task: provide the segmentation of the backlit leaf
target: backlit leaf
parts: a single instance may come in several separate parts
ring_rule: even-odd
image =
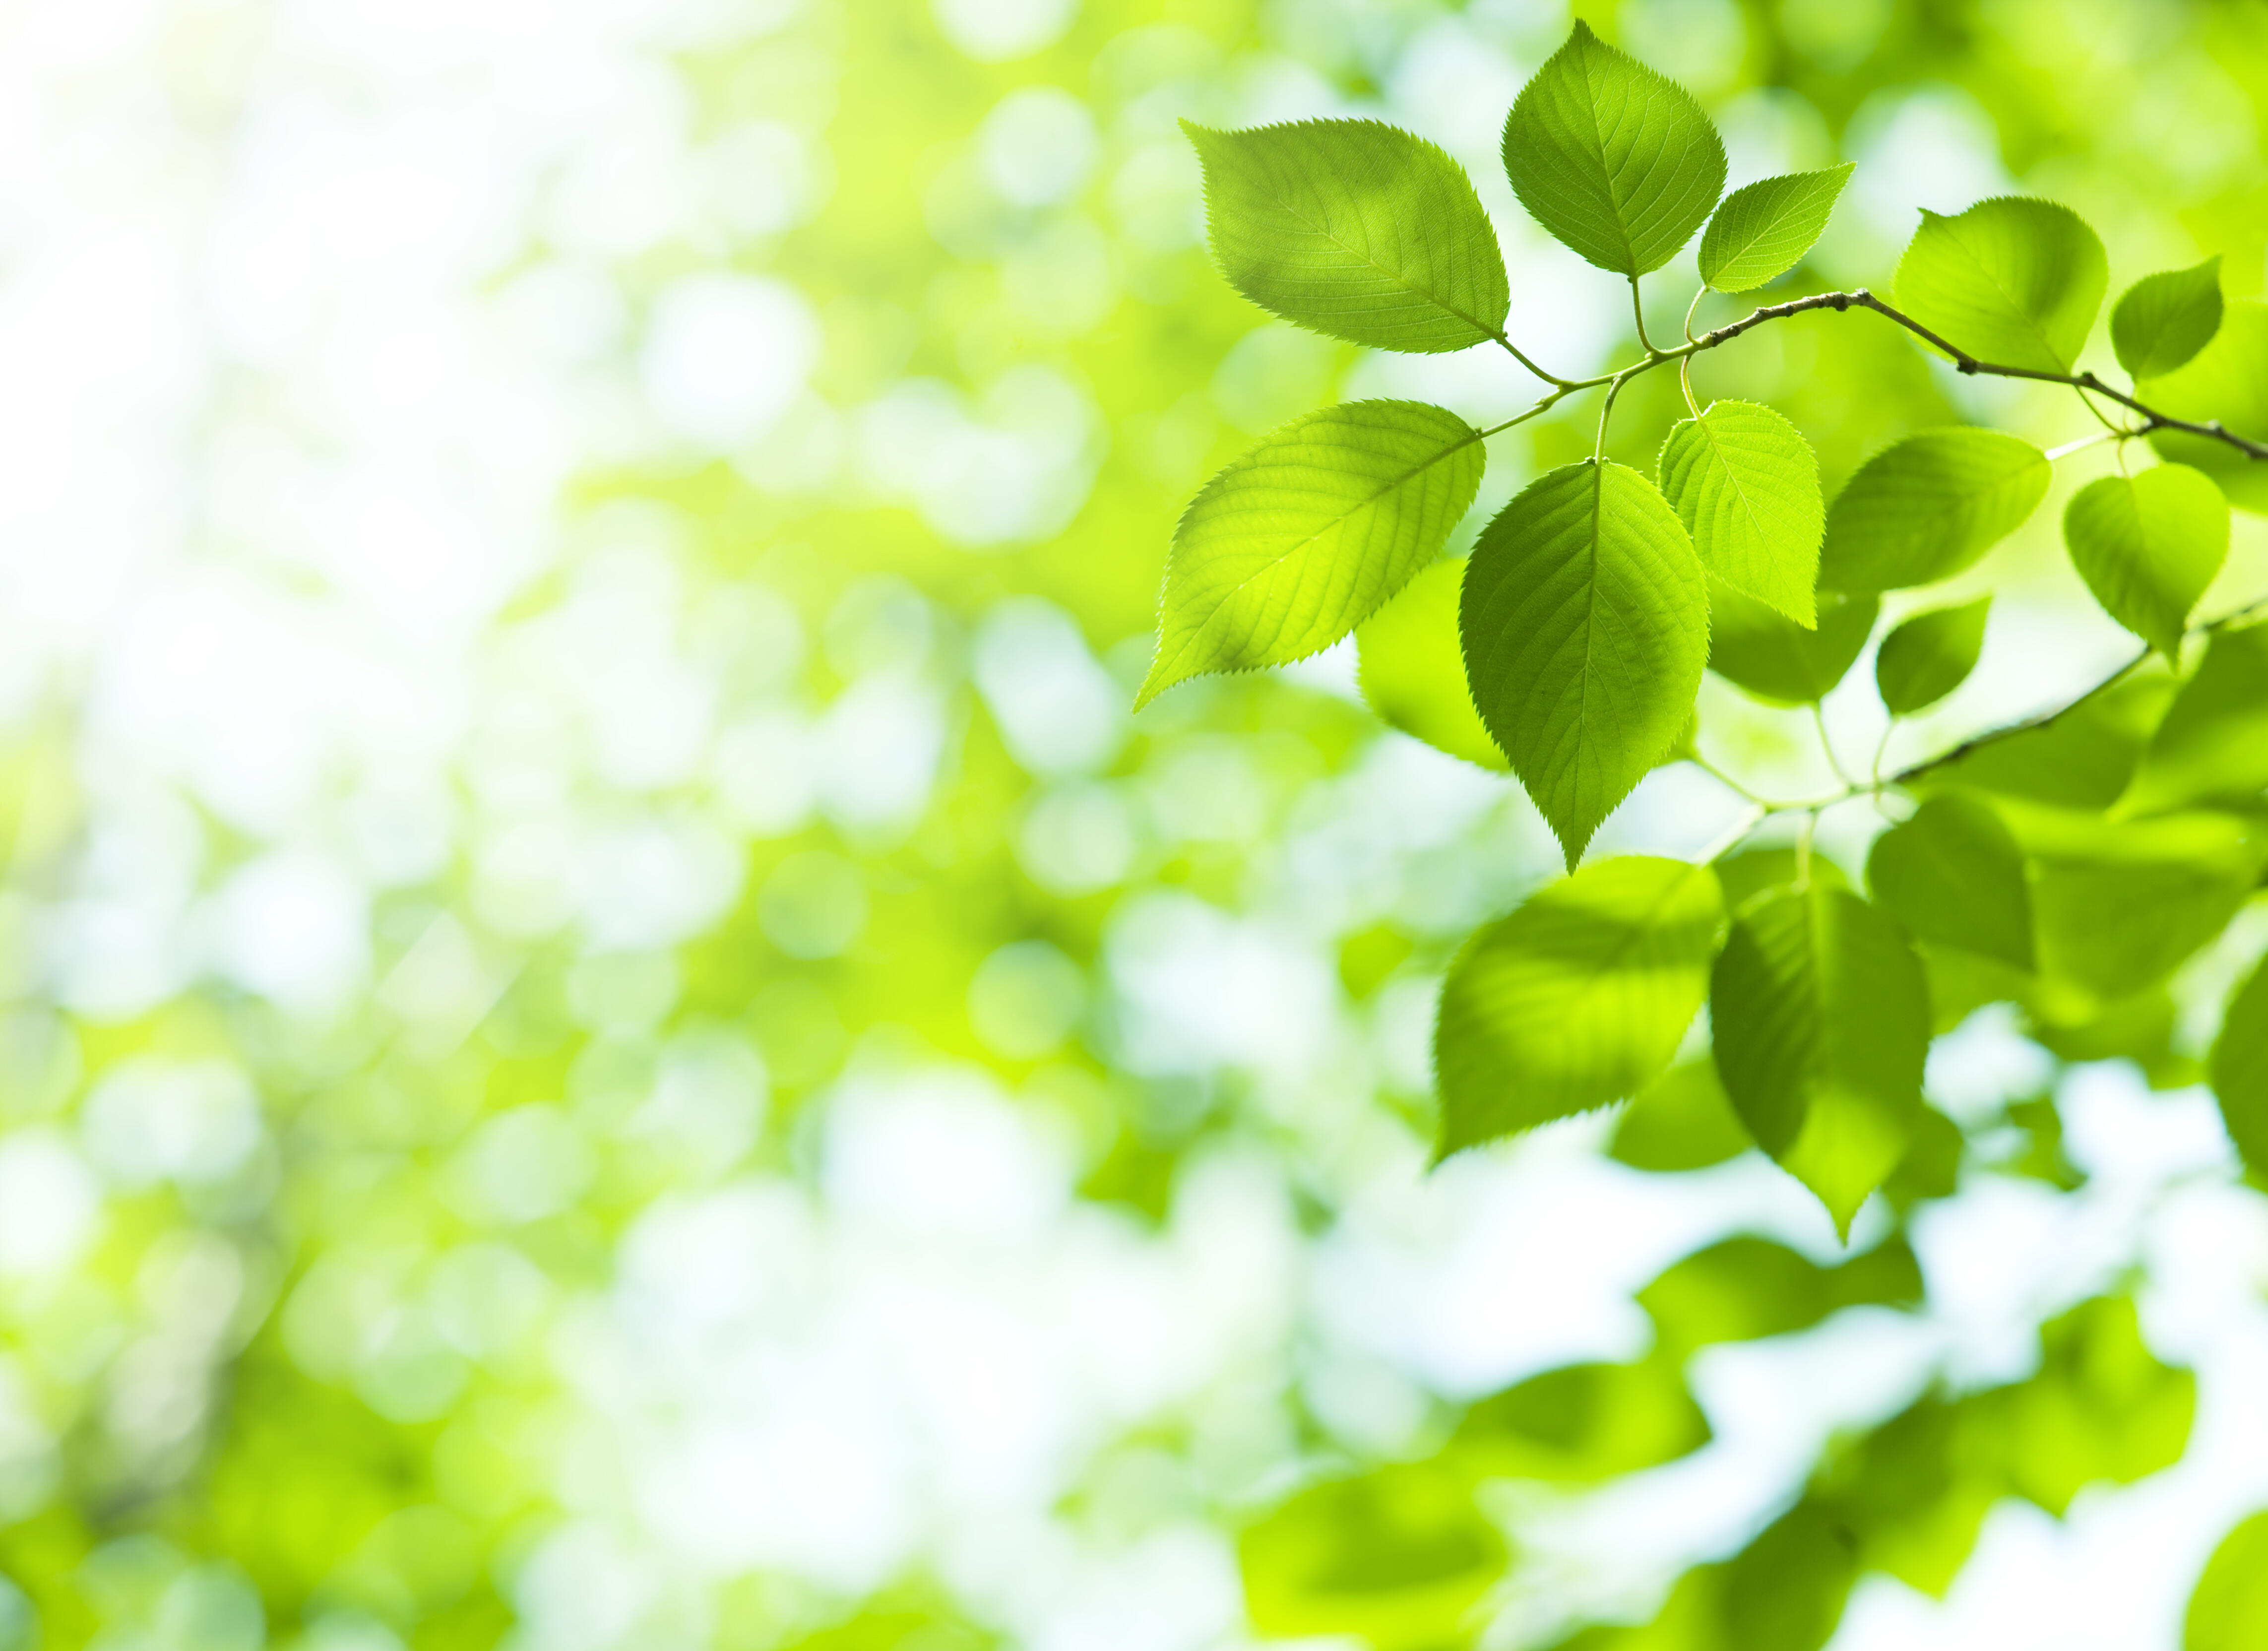
[[[1745,186],[1725,197],[1707,224],[1699,251],[1699,271],[1705,284],[1723,292],[1741,292],[1762,286],[1795,266],[1820,238],[1835,203],[1854,167],[1852,162],[1822,170],[1771,177]]]
[[[2031,905],[2022,852],[2012,834],[1990,807],[1957,792],[1927,800],[1912,818],[1878,837],[1867,858],[1867,882],[1874,898],[1916,939],[1981,953],[2029,973],[2035,966]]]
[[[2235,1525],[2214,1549],[2191,1596],[2185,1615],[2182,1651],[2258,1651],[2263,1623],[2268,1623],[2268,1510],[2254,1514]]]
[[[1808,629],[1817,623],[1815,591],[1824,515],[1815,453],[1796,426],[1771,408],[1743,401],[1718,401],[1700,415],[1673,426],[1658,461],[1661,490],[1685,524],[1705,568],[1734,588],[1767,604]]]
[[[1909,783],[1920,790],[1955,785],[2069,807],[2097,810],[2111,806],[2126,788],[2145,748],[2172,697],[2176,685],[2160,661],[2152,663],[2073,704],[2044,723],[1984,741],[1957,758],[1932,768]]]
[[[1676,741],[1692,708],[1708,649],[1707,596],[1702,567],[1682,523],[1652,483],[1628,466],[1588,460],[1550,472],[1522,490],[1484,529],[1466,567],[1460,624],[1472,693],[1484,721],[1561,842],[1571,867],[1602,822]]]
[[[2051,471],[2042,452],[2029,444],[2001,433],[1967,426],[1925,431],[1903,439],[1873,456],[1856,474],[1830,507],[1819,579],[1824,588],[1876,592],[1933,583],[1965,570],[2029,517],[2046,491]]]
[[[1601,861],[1541,890],[1517,910],[1476,932],[1454,962],[1443,988],[1433,1050],[1442,1109],[1441,1154],[1611,1102],[1637,1092],[1668,1066],[1705,996],[1726,915],[1715,875],[1707,866],[1650,857],[1624,857]]]
[[[1821,593],[1816,629],[1805,629],[1764,605],[1712,580],[1710,586],[1711,616],[1709,668],[1754,695],[1778,704],[1807,704],[1819,701],[1839,682],[1865,646],[1880,610],[1878,596]]]
[[[1501,142],[1506,169],[1522,205],[1556,237],[1596,267],[1634,277],[1660,266],[1683,247],[1716,204],[1727,174],[1723,143],[1705,112],[1683,87],[1600,41],[1580,19],[1569,39],[1518,94]]]
[[[1156,657],[1137,700],[1138,708],[1167,687],[1193,675],[1287,663],[1318,652],[1348,634],[1437,554],[1476,493],[1485,460],[1478,432],[1451,413],[1423,403],[1373,400],[1320,409],[1278,428],[1214,477],[1184,511],[1169,555]]]
[[[2023,197],[1997,197],[1949,217],[1928,212],[1901,261],[1895,281],[1897,307],[1971,356],[1990,364],[2059,372],[2068,372],[2086,341],[2108,285],[2108,262],[2100,238],[2074,211],[2054,203]]]
[[[2230,519],[2227,500],[2210,478],[2187,465],[2166,464],[2133,475],[2103,476],[2080,490],[2066,506],[2063,531],[2073,564],[2107,614],[2171,659],[2177,656],[2191,612],[2219,571],[2229,547]]]
[[[2220,282],[2220,254],[2215,254],[2197,266],[2147,276],[2128,289],[2112,310],[2110,329],[2114,348],[2122,366],[2136,380],[2161,376],[2184,365],[2209,343],[2222,324],[2223,301]]]
[[[1443,561],[1426,567],[1357,630],[1359,687],[1381,719],[1443,751],[1501,772],[1509,763],[1483,724],[1467,686],[1458,630],[1458,607],[1464,567],[1462,562]]]
[[[2232,992],[2226,1006],[2222,1026],[2210,1055],[2209,1074],[2228,1131],[2248,1166],[2259,1175],[2268,1176],[2268,961],[2264,961]]]
[[[1609,1153],[1618,1161],[1648,1172],[1673,1172],[1704,1168],[1738,1155],[1754,1144],[1731,1108],[1712,1061],[1704,1057],[1670,1069],[1639,1091],[1617,1125]]]
[[[1410,133],[1372,120],[1321,120],[1226,132],[1182,122],[1204,166],[1210,241],[1222,272],[1244,296],[1278,316],[1331,336],[1398,351],[1454,351],[1503,335],[1509,289],[1496,235],[1462,167],[1437,146]]]
[[[1894,715],[1907,716],[1930,706],[1956,689],[1971,674],[1980,656],[1991,599],[1989,595],[1957,607],[1925,611],[1904,619],[1886,636],[1876,655],[1876,682],[1884,704]]]
[[[2268,441],[2268,303],[2246,299],[2228,304],[2219,332],[2191,362],[2163,376],[2145,380],[2136,387],[2143,400],[2163,412],[2199,423],[2219,422],[2230,431],[2257,441]],[[2233,504],[2251,512],[2268,512],[2268,461],[2254,460],[2223,441],[2161,429],[2150,439],[2165,459],[2193,466],[2216,479]]]
[[[2197,671],[2180,688],[2143,752],[2128,791],[2119,802],[2120,812],[2133,816],[2191,806],[2253,801],[2268,787],[2268,621],[2214,632]]]

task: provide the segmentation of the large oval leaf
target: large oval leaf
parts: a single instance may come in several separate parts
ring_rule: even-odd
[[[2248,1166],[2257,1174],[2268,1176],[2268,961],[2264,961],[2234,991],[2227,1002],[2222,1026],[2210,1055],[2209,1075],[2228,1132]]]
[[[2060,204],[2021,196],[1986,200],[1952,217],[1923,211],[1923,223],[1902,258],[1896,277],[1896,305],[1907,313],[1974,357],[1989,364],[2066,373],[2085,343],[2108,285],[2108,261],[2099,237],[2076,213]]]
[[[1753,695],[1771,702],[1791,704],[1818,703],[1839,682],[1863,650],[1880,612],[1879,596],[1822,593],[1815,629],[1804,629],[1763,604],[1712,580],[1710,587],[1711,621],[1708,667]]]
[[[2063,531],[2073,565],[2109,615],[2172,660],[2177,657],[2190,615],[2222,566],[2229,544],[2230,514],[2226,498],[2211,479],[2191,467],[2169,463],[2133,476],[2103,476],[2080,489],[2066,507]]]
[[[1878,837],[1868,855],[1867,882],[1874,897],[1916,939],[1988,955],[2029,973],[2036,967],[2031,903],[2022,851],[2008,829],[1988,805],[1956,792],[1933,797],[1909,820]]]
[[[1725,918],[1721,893],[1711,868],[1648,856],[1605,859],[1542,890],[1515,912],[1475,933],[1453,964],[1443,989],[1435,1036],[1435,1063],[1442,1108],[1441,1154],[1630,1096],[1666,1069],[1705,995]]]
[[[1954,608],[1928,610],[1905,618],[1886,636],[1876,655],[1876,682],[1884,706],[1895,716],[1909,716],[1944,698],[1968,679],[1980,657],[1992,598],[1988,595]]]
[[[1781,414],[1766,406],[1742,401],[1718,401],[1703,414],[1674,425],[1658,460],[1661,490],[1683,520],[1706,570],[1735,589],[1767,604],[1808,629],[1816,624],[1815,583],[1825,515],[1815,453],[1799,430]]]
[[[1285,663],[1316,652],[1344,638],[1436,556],[1476,495],[1485,463],[1479,432],[1441,408],[1408,402],[1372,401],[1319,409],[1278,428],[1213,478],[1184,512],[1169,555],[1156,657],[1136,701],[1138,709],[1167,687],[1193,675]]]
[[[2217,335],[2195,357],[2179,370],[2138,384],[2142,399],[2162,412],[2199,423],[2219,422],[2238,435],[2268,443],[2268,305],[2254,299],[2228,303]],[[2219,482],[2233,504],[2251,512],[2268,512],[2268,461],[2252,459],[2224,442],[2162,429],[2150,438],[2164,458],[2198,468]]]
[[[1388,724],[1445,752],[1500,772],[1510,766],[1482,721],[1468,687],[1459,635],[1458,607],[1464,567],[1461,562],[1443,561],[1428,566],[1357,630],[1359,687],[1374,711]]]
[[[1707,595],[1703,569],[1682,523],[1653,485],[1636,471],[1612,461],[1586,461],[1550,472],[1522,490],[1484,529],[1466,567],[1460,625],[1473,696],[1484,722],[1560,841],[1571,868],[1601,822],[1671,748],[1693,705],[1708,650]]]
[[[2163,375],[2188,363],[2211,341],[2222,323],[2224,303],[2220,283],[2220,254],[2216,254],[2194,267],[2146,276],[2129,289],[2113,308],[2110,328],[2114,348],[2122,366],[2136,380]]]
[[[1815,881],[1809,887],[1759,897],[1735,918],[1713,974],[1711,999],[1716,1061],[1728,1096],[1761,1146],[1818,1196],[1843,1235],[1861,1203],[1902,1159],[1920,1112],[1920,1086],[1930,1033],[1929,1006],[1922,969],[1909,944],[1889,918],[1852,894]]]
[[[2194,806],[2255,803],[2268,786],[2268,622],[2215,632],[2196,672],[2181,687],[2150,738],[2119,807],[2121,814],[2139,816]]]
[[[1723,200],[1709,220],[1697,256],[1702,281],[1719,291],[1739,292],[1762,286],[1795,266],[1820,238],[1834,205],[1855,166],[1852,162],[1822,170],[1771,177],[1737,189]]]
[[[2006,434],[1968,426],[1922,431],[1896,442],[1867,461],[1830,508],[1819,579],[1825,588],[1876,592],[1936,582],[1968,568],[2028,518],[2044,495],[2051,471],[2039,449]]]
[[[1224,274],[1247,298],[1278,316],[1335,337],[1394,350],[1448,352],[1502,335],[1509,289],[1496,235],[1462,167],[1438,147],[1410,133],[1370,120],[1326,120],[1223,132],[1182,122],[1204,166],[1210,241]]]
[[[1683,87],[1600,41],[1580,19],[1567,42],[1544,63],[1519,95],[1507,118],[1502,145],[1506,170],[1522,204],[1553,235],[1594,265],[1633,277],[1659,267],[1683,247],[1719,200],[1727,168],[1722,140],[1704,109]]]

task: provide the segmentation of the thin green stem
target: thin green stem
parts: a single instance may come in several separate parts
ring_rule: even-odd
[[[1889,743],[1897,725],[1897,717],[1894,714],[1885,727],[1874,756],[1871,767],[1871,783],[1878,791],[1882,784],[1881,767]]]
[[[1650,358],[1658,353],[1648,337],[1644,318],[1638,278],[1632,275],[1629,279],[1637,335],[1641,347]]]
[[[1686,342],[1690,344],[1696,342],[1692,330],[1692,321],[1702,299],[1710,289],[1705,284],[1697,290],[1684,319],[1683,330]]]
[[[2047,450],[2043,455],[2051,463],[2106,441],[2116,439],[2122,442],[2132,438],[2134,432],[2115,428],[2093,433]]]
[[[1829,736],[1821,704],[1815,700],[1810,706],[1813,720],[1830,767],[1835,777],[1847,787],[1856,784],[1844,768]]]
[[[1750,805],[1731,826],[1697,857],[1697,864],[1712,865],[1747,839],[1771,812],[1766,805],[1757,802]]]
[[[1572,387],[1574,381],[1548,372],[1513,343],[1506,335],[1498,333],[1492,335],[1497,343],[1517,360],[1522,367],[1537,378],[1561,388]]]
[[[1774,807],[1769,800],[1756,794],[1730,775],[1697,753],[1686,759],[1746,801],[1768,811]]]

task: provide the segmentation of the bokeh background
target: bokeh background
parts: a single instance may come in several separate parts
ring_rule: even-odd
[[[1196,166],[1174,124],[1381,112],[1462,158],[1503,232],[1522,345],[1569,373],[1627,348],[1625,296],[1521,218],[1493,156],[1505,108],[1570,20],[1545,0],[18,0],[0,15],[0,1646],[160,1649],[1197,1651],[1306,1624],[1270,1553],[1313,1540],[1380,1573],[1374,1643],[1550,1646],[1589,1622],[1645,1620],[1687,1568],[1739,1551],[1848,1440],[1914,1402],[2030,1378],[2043,1322],[2102,1297],[2145,1367],[2194,1370],[2195,1426],[2076,1477],[2066,1518],[1985,1478],[1959,1484],[1982,1532],[1942,1597],[1879,1574],[1859,1581],[1836,1647],[2169,1647],[2206,1552],[2268,1493],[2268,1203],[2243,1185],[2194,1068],[2223,985],[2268,943],[2258,910],[2185,973],[2153,1060],[2066,1060],[1992,1009],[1939,1045],[1930,1095],[1968,1134],[1959,1170],[1862,1214],[1853,1250],[1918,1257],[1924,1299],[1815,1287],[1844,1255],[1816,1203],[1755,1154],[1672,1175],[1609,1159],[1610,1117],[1427,1168],[1431,999],[1462,935],[1551,873],[1556,851],[1511,783],[1380,728],[1344,648],[1285,674],[1189,684],[1130,717],[1174,513],[1252,436],[1325,400],[1402,394],[1500,417],[1534,393],[1503,357],[1382,358],[1266,321],[1208,269]],[[2268,235],[2268,6],[2248,0],[1630,0],[1576,10],[1711,104],[1742,181],[1845,157],[1859,171],[1803,282],[1883,284],[1916,216],[2015,187],[2070,201],[2104,232],[2115,283],[2219,251],[2231,294],[2258,294]],[[1501,1471],[1399,1572],[1366,1512],[1301,1490],[1438,1458],[1472,1402],[1565,1367],[1634,1368],[1668,1345],[1668,1381],[1605,1400],[1608,1428],[1691,1403],[1710,1442],[1663,1465]],[[2050,443],[2087,433],[2068,400],[1946,375],[1872,317],[1818,315],[1762,331],[1697,369],[1702,393],[1771,395],[1818,440],[1831,485],[1889,435],[1948,417],[1992,418]],[[2035,526],[1964,585],[2000,595],[1979,676],[1893,748],[1910,755],[2088,682],[2125,647],[2060,564],[2052,523],[2102,449],[2069,462]],[[1769,1336],[1671,1338],[1632,1297],[1673,1262],[1738,1233],[1811,1296]],[[1790,786],[1815,781],[1810,731],[1711,683],[1704,746]],[[1608,829],[1606,846],[1691,850],[1733,811],[1692,770],[1662,770]],[[1583,410],[1496,439],[1476,519],[1590,440]],[[1648,462],[1676,392],[1654,374],[1617,410],[1616,450]],[[1857,755],[1882,726],[1863,664],[1828,718]],[[2268,586],[2260,524],[2244,518],[2216,608]],[[1822,840],[1853,866],[1872,824],[1851,809]],[[1669,331],[1690,292],[1675,267],[1654,284]]]

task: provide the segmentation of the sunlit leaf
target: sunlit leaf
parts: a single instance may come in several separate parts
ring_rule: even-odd
[[[1673,1067],[1639,1091],[1617,1125],[1609,1155],[1633,1168],[1657,1173],[1704,1168],[1738,1155],[1754,1144],[1731,1109],[1712,1062],[1704,1058]]]
[[[1136,704],[1189,676],[1290,662],[1318,652],[1348,634],[1437,554],[1476,493],[1485,459],[1477,431],[1443,409],[1409,402],[1371,401],[1319,409],[1272,432],[1212,479],[1184,512],[1168,559],[1158,650]]]
[[[2241,1520],[2217,1544],[2190,1597],[2183,1623],[2183,1651],[2257,1651],[2261,1643],[2263,1624],[2268,1624],[2268,1510]]]
[[[1932,768],[1910,784],[1924,790],[1955,785],[2075,808],[2101,809],[2112,805],[2127,786],[2141,755],[2174,695],[2175,684],[2160,662],[2152,664],[2101,691],[2084,697],[2044,723],[1983,742],[1955,759]]]
[[[2268,961],[2264,961],[2231,993],[2225,1008],[2221,1028],[2210,1053],[2209,1073],[2227,1130],[2248,1166],[2259,1175],[2268,1176]]]
[[[2133,476],[2103,476],[2075,493],[2066,508],[2063,530],[2072,562],[2107,614],[2171,659],[2178,654],[2190,613],[2219,571],[2228,551],[2230,530],[2229,506],[2217,486],[2201,472],[2184,465],[2164,464]]]
[[[1949,217],[1923,210],[1923,222],[1900,261],[1895,285],[1897,307],[1971,356],[1991,364],[2058,372],[2068,372],[2085,343],[2107,289],[2108,261],[2099,237],[2075,212],[2055,203],[2024,197],[1996,197]]]
[[[1755,402],[1719,400],[1701,415],[1674,425],[1658,460],[1660,488],[1692,535],[1697,552],[1708,571],[1736,590],[1767,604],[1807,628],[1816,623],[1815,586],[1824,512],[1815,453],[1801,433],[1780,413]]]
[[[2162,412],[2198,423],[2219,423],[2235,434],[2268,443],[2268,303],[2244,299],[2228,303],[2219,331],[2198,355],[2181,368],[2137,384],[2142,399]],[[2170,430],[2159,430],[2150,439],[2163,457],[2203,470],[2219,483],[2232,503],[2250,512],[2268,512],[2268,462],[2253,459],[2222,441]]]
[[[1462,167],[1437,146],[1410,133],[1372,120],[1321,120],[1225,132],[1182,122],[1204,166],[1210,241],[1222,272],[1247,298],[1280,317],[1335,337],[1398,351],[1434,352],[1460,350],[1502,335],[1509,302],[1506,276],[1495,233]]]
[[[1725,197],[1710,219],[1699,248],[1699,269],[1703,282],[1720,291],[1739,292],[1762,286],[1795,266],[1816,242],[1854,166],[1847,162],[1824,170],[1774,176],[1743,187]]]
[[[2051,469],[2040,450],[2013,437],[1983,429],[1960,427],[1919,432],[1893,444],[1866,462],[1830,507],[1819,579],[1824,588],[1875,592],[1933,583],[1965,570],[2028,518],[2043,498]]]
[[[2147,276],[2128,289],[2114,307],[2110,323],[2114,349],[2122,366],[2136,380],[2160,376],[2183,365],[2210,342],[2221,325],[2224,306],[2220,281],[2221,256],[2217,253],[2194,267]]]
[[[1908,617],[1889,631],[1878,650],[1875,667],[1877,687],[1886,708],[1897,716],[1910,715],[1933,705],[1959,687],[1970,676],[1980,657],[1991,599],[1989,595],[1954,608],[1930,610]]]
[[[2120,807],[2121,813],[2138,815],[2216,802],[2239,804],[2257,800],[2268,785],[2268,621],[2214,632],[2197,671],[2180,688],[2145,749]]]
[[[1867,883],[1874,898],[1915,938],[1984,954],[2027,972],[2035,967],[2030,898],[2022,852],[2007,828],[1990,807],[1958,792],[1932,797],[1911,819],[1878,837],[1868,855]]]
[[[1838,684],[1864,648],[1879,613],[1880,599],[1872,594],[1852,596],[1831,591],[1820,593],[1816,629],[1803,628],[1763,604],[1713,581],[1710,585],[1711,620],[1709,668],[1751,693],[1770,701],[1785,704],[1815,704]]]
[[[1592,1482],[1660,1464],[1707,1445],[1712,1436],[1707,1421],[1686,1389],[1680,1360],[1656,1356],[1625,1364],[1594,1362],[1566,1366],[1540,1374],[1476,1404],[1457,1429],[1447,1453],[1456,1463],[1478,1475],[1572,1483]]]
[[[1468,688],[1458,630],[1459,599],[1464,568],[1461,562],[1440,562],[1425,568],[1357,630],[1359,687],[1374,711],[1388,724],[1441,750],[1487,768],[1506,770],[1510,764],[1484,726]]]

